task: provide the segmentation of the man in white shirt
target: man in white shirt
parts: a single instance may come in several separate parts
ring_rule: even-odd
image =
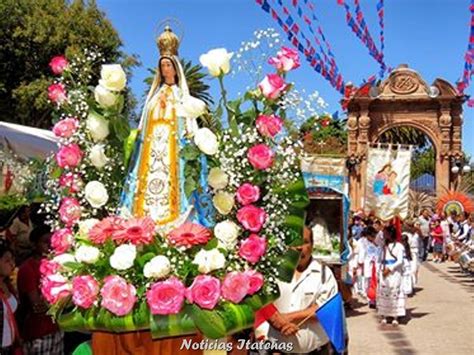
[[[470,234],[469,236],[470,228],[470,224],[468,220],[469,215],[466,213],[461,213],[459,217],[459,229],[457,232],[454,236],[454,240],[458,242],[462,242],[463,243],[469,240]]]
[[[277,282],[280,289],[280,298],[273,303],[278,310],[277,317],[273,317],[268,320],[268,340],[278,342],[291,343],[293,349],[290,353],[297,353],[306,354],[318,350],[325,350],[329,344],[329,340],[325,332],[316,318],[315,311],[338,292],[337,281],[329,268],[317,261],[312,259],[312,248],[313,240],[310,228],[304,228],[304,244],[300,247],[301,253],[300,260],[291,283]],[[283,319],[284,323],[289,322],[297,327],[295,329],[281,328],[281,322],[276,322],[277,318]]]

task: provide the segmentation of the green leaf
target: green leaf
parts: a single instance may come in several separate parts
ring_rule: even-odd
[[[213,238],[205,245],[204,249],[207,250],[211,250],[217,247],[218,245],[218,240],[217,238]]]
[[[131,130],[126,140],[124,140],[123,148],[124,150],[124,163],[125,167],[127,167],[134,148],[135,147],[135,143],[137,139],[139,133],[138,129],[134,129],[132,130]]]
[[[195,179],[191,176],[188,176],[185,181],[184,189],[187,198],[190,198],[192,194],[196,189],[197,187],[197,183]]]
[[[83,264],[76,262],[66,262],[62,265],[67,268],[73,270],[77,270],[82,268],[83,266]]]
[[[121,117],[115,117],[110,120],[113,132],[118,139],[122,142],[126,140],[128,137],[130,133],[130,129],[129,125],[127,121]]]
[[[187,144],[180,152],[181,155],[185,160],[190,161],[197,160],[201,154],[199,149],[198,148],[198,147],[193,144]]]
[[[60,177],[62,173],[62,169],[58,167],[55,167],[51,173],[51,178],[54,180],[60,179],[58,178]]]
[[[141,256],[137,259],[137,261],[140,266],[140,268],[143,268],[145,264],[149,261],[154,257],[155,257],[155,253],[149,252]]]
[[[117,101],[115,105],[115,109],[116,109],[118,113],[122,112],[122,111],[124,107],[125,101],[124,96],[120,95],[119,95],[117,99]]]

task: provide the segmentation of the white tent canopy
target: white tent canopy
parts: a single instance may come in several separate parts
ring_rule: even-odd
[[[58,147],[57,145],[58,139],[51,131],[0,121],[0,146],[3,146],[3,149],[7,148],[12,150],[14,153],[23,158],[38,158],[43,159],[50,155],[53,152],[57,151]]]

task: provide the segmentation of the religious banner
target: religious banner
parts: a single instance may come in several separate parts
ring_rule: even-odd
[[[403,219],[407,217],[408,210],[410,172],[411,149],[406,149],[400,148],[397,150],[377,147],[379,148],[370,148],[368,153],[367,182],[365,198],[366,208],[374,212],[377,217],[385,221],[397,216]]]

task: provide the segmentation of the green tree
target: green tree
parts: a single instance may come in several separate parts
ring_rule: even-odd
[[[122,43],[111,23],[97,6],[94,0],[85,1],[81,0],[1,0],[0,8],[0,120],[9,121],[32,126],[47,128],[51,127],[51,106],[47,98],[47,88],[51,82],[52,74],[48,65],[53,56],[64,54],[69,57],[79,54],[86,48],[100,52],[108,63],[120,63],[126,70],[139,63],[136,57],[126,55],[121,49]],[[95,82],[99,73],[95,73],[95,76],[91,78],[91,82]],[[128,97],[129,103],[134,103],[129,92]]]
[[[424,174],[435,175],[435,165],[436,159],[435,152],[433,147],[429,147],[428,149],[422,150],[416,150],[413,154],[411,166],[411,173],[410,171],[411,179],[413,180]]]
[[[428,137],[424,133],[419,130],[415,128],[409,127],[395,127],[385,132],[379,137],[379,142],[384,143],[403,144],[414,145],[421,149],[426,148],[430,145],[430,141]]]

